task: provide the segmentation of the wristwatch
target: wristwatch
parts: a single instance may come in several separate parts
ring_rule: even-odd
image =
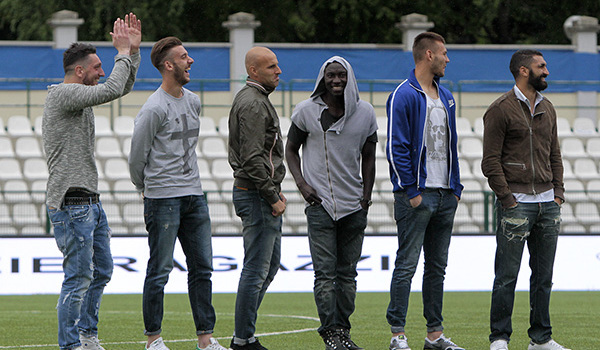
[[[372,200],[365,201],[365,199],[361,199],[361,202],[366,202],[367,207],[373,206],[371,205],[373,204]]]

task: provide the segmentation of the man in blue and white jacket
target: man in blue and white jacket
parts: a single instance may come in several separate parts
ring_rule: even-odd
[[[443,37],[435,33],[426,32],[416,36],[413,46],[413,55],[416,65],[409,78],[400,84],[390,96],[387,102],[388,122],[386,152],[394,194],[394,216],[397,224],[399,247],[397,253],[390,291],[391,297],[387,312],[387,319],[393,333],[390,350],[410,349],[404,331],[412,278],[416,269],[422,247],[425,259],[423,283],[423,295],[424,313],[427,323],[427,333],[424,349],[462,349],[444,336],[442,324],[443,284],[454,217],[463,187],[460,182],[457,148],[457,139],[454,98],[448,90],[439,85],[439,79],[444,76],[446,66],[449,61]]]

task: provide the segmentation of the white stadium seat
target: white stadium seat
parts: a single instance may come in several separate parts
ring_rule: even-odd
[[[96,137],[107,136],[114,136],[110,123],[110,121],[108,117],[101,115],[95,115],[95,133]]]
[[[39,140],[35,137],[31,136],[24,136],[16,139],[15,144],[15,153],[16,157],[20,159],[33,158],[42,158],[43,154]]]
[[[572,137],[570,138],[565,138],[560,141],[561,147],[561,153],[564,158],[573,160],[574,159],[584,158],[587,157],[587,153],[585,150],[584,144],[581,139]]]
[[[121,151],[121,146],[118,139],[114,137],[98,137],[95,143],[96,147],[96,157],[101,160],[111,158],[123,158],[123,154]]]
[[[134,118],[130,116],[119,116],[114,119],[113,130],[114,134],[121,139],[123,139],[126,137],[131,137],[133,133],[134,125]]]
[[[203,156],[210,159],[215,159],[220,158],[227,159],[228,156],[227,147],[224,140],[218,137],[208,137],[201,140],[202,145],[201,147]]]
[[[7,132],[11,137],[34,136],[33,129],[30,121],[28,117],[19,115],[14,115],[9,118],[7,124]]]
[[[577,136],[583,138],[598,137],[598,133],[596,129],[595,124],[593,120],[589,118],[583,118],[576,118],[573,122],[573,133]]]
[[[47,180],[49,175],[47,165],[45,160],[41,158],[31,158],[25,160],[23,166],[23,174],[26,179],[31,182],[37,180]]]
[[[16,156],[15,155],[11,140],[8,137],[4,136],[0,136],[0,158],[13,158]]]

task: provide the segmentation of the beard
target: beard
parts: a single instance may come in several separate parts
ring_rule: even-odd
[[[537,91],[542,91],[548,87],[548,83],[541,79],[546,77],[546,75],[542,74],[535,76],[531,74],[528,79],[528,83]]]
[[[174,77],[177,82],[183,86],[183,85],[187,84],[190,80],[189,78],[185,76],[185,70],[176,65],[174,65]]]

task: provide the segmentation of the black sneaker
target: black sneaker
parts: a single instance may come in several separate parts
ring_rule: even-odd
[[[268,349],[262,346],[259,341],[258,338],[254,338],[256,339],[254,342],[243,345],[235,344],[233,338],[230,345],[231,350],[268,350]]]
[[[354,343],[351,339],[350,334],[350,330],[348,329],[337,329],[336,332],[345,348],[349,350],[363,350],[365,349],[361,347]]]
[[[326,345],[325,350],[347,350],[347,349],[342,342],[340,336],[336,331],[332,330],[328,330],[324,331],[320,334],[325,344]]]

